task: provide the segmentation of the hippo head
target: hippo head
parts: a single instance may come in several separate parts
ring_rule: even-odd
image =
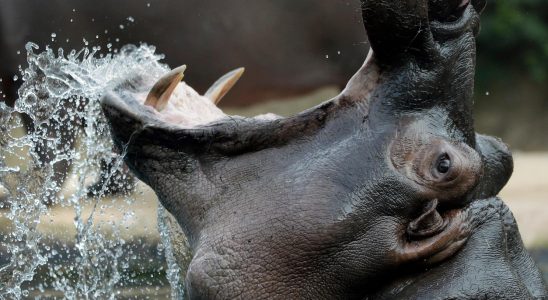
[[[496,196],[512,173],[512,158],[506,146],[499,140],[474,133],[472,113],[475,55],[475,38],[479,28],[479,14],[485,3],[479,0],[362,0],[364,21],[372,48],[364,64],[339,96],[319,106],[287,118],[270,115],[248,118],[226,115],[214,105],[242,72],[236,71],[225,76],[203,97],[181,82],[182,68],[176,69],[156,83],[135,79],[107,94],[102,103],[116,145],[123,150],[126,162],[136,175],[155,190],[161,202],[175,217],[187,236],[193,255],[185,278],[190,298],[207,299],[308,298],[312,299],[477,298],[490,297],[516,299],[546,296],[546,290],[538,270],[524,249],[513,216]]]

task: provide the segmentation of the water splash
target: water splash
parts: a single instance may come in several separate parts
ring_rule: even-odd
[[[173,242],[172,239],[173,237],[171,232],[170,221],[167,211],[159,204],[158,211],[158,225],[160,230],[160,234],[162,241],[162,245],[164,249],[166,257],[167,265],[168,269],[166,275],[171,287],[171,298],[175,300],[182,300],[184,296],[182,283],[180,276],[181,271],[176,259],[174,252]]]
[[[153,45],[125,46],[115,54],[97,57],[98,48],[65,54],[61,48],[55,53],[51,48],[37,54],[38,45],[30,43],[26,46],[28,67],[22,71],[23,84],[18,92],[19,97],[13,109],[0,102],[0,182],[4,190],[5,199],[0,199],[0,205],[6,208],[0,215],[0,227],[7,228],[0,237],[0,261],[0,298],[28,298],[33,291],[51,290],[71,299],[113,299],[117,294],[112,292],[128,280],[123,278],[136,256],[134,251],[122,237],[119,227],[115,222],[101,223],[94,222],[96,216],[116,207],[100,204],[105,195],[114,187],[131,189],[121,170],[123,166],[122,157],[113,153],[107,125],[101,112],[99,102],[104,92],[135,76],[154,79],[168,71],[168,67],[159,62],[163,57],[155,53]],[[49,238],[37,230],[53,206],[73,208],[75,235],[73,245],[57,244],[52,246]],[[167,273],[174,289],[180,289],[177,267],[172,255],[169,235],[163,234],[162,239],[169,262]],[[100,175],[101,164],[110,166],[98,188],[92,192],[88,188],[88,183]],[[62,185],[68,175],[77,183],[73,193],[65,197],[62,192]],[[28,283],[36,277],[40,269],[48,269],[38,287],[28,287]],[[167,230],[164,216],[160,215],[160,230]],[[130,206],[135,200],[127,195],[124,200]],[[21,134],[22,127],[29,127],[29,134]],[[104,226],[111,226],[110,234],[104,234]],[[172,292],[173,297],[182,298],[182,293]],[[90,210],[85,210],[85,205],[91,206]],[[19,116],[24,116],[24,123]]]

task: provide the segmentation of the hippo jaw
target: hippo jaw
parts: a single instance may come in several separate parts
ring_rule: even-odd
[[[412,296],[429,283],[419,279],[432,273],[451,278],[442,267],[463,259],[460,253],[476,250],[483,256],[488,249],[477,246],[483,234],[493,234],[496,242],[506,244],[506,235],[493,229],[507,221],[499,217],[503,208],[488,208],[488,214],[475,208],[497,194],[509,178],[512,166],[510,153],[501,142],[474,134],[471,110],[477,23],[465,19],[476,14],[479,1],[466,3],[460,19],[442,26],[427,18],[434,13],[424,1],[363,1],[366,26],[373,49],[365,63],[339,97],[290,118],[251,118],[227,117],[220,113],[202,123],[174,123],[162,113],[164,91],[172,89],[169,79],[150,102],[153,108],[141,105],[152,82],[136,79],[103,97],[103,110],[111,125],[113,139],[125,155],[125,160],[138,177],[154,189],[163,205],[175,216],[188,237],[194,254],[186,278],[190,298],[258,298],[262,297],[321,298],[389,298],[393,295]],[[537,278],[535,271],[526,270],[508,281],[508,289],[529,277]],[[521,295],[543,295],[537,281],[530,287],[519,290]],[[513,259],[528,261],[526,253],[519,250]],[[415,21],[429,25],[428,30],[416,31]],[[500,268],[513,269],[513,264],[503,260]],[[521,242],[518,237],[509,251],[519,249]],[[448,291],[447,296],[459,295],[459,287]],[[389,32],[382,28],[394,23]],[[464,270],[464,278],[474,277]],[[472,295],[484,295],[482,289]],[[461,11],[460,1],[454,9]]]

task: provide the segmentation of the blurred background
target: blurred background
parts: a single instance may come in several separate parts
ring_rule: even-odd
[[[17,90],[21,83],[21,70],[26,68],[25,42],[34,41],[43,51],[48,44],[52,49],[62,48],[66,50],[97,47],[97,56],[116,53],[122,45],[145,43],[156,46],[157,52],[165,54],[164,62],[172,68],[182,64],[188,64],[185,81],[202,93],[221,75],[240,66],[246,67],[246,72],[236,87],[220,104],[227,113],[249,116],[267,112],[290,115],[320,103],[336,95],[364,61],[368,48],[358,1],[320,0],[304,0],[254,1],[236,0],[219,2],[194,0],[168,1],[121,0],[116,2],[98,1],[28,0],[24,1],[0,0],[0,54],[1,98],[11,106],[17,97]],[[501,137],[515,152],[515,175],[501,195],[516,215],[525,242],[548,276],[548,0],[506,0],[489,2],[482,19],[482,30],[479,38],[475,97],[476,128],[478,132]],[[124,227],[124,239],[137,245],[141,242],[152,246],[142,247],[143,257],[152,257],[160,238],[156,228],[156,196],[140,182],[132,196],[137,200],[129,207],[117,202],[117,193],[100,201],[110,203],[105,212],[96,216],[98,222],[124,221],[116,226]],[[38,229],[52,239],[70,243],[75,233],[73,226],[74,211],[66,207],[52,206]],[[165,276],[165,268],[141,266],[133,270],[145,277],[150,275]],[[68,198],[74,191],[74,181],[68,176],[61,192]],[[10,222],[0,214],[0,230],[9,233]],[[32,130],[32,122],[26,119],[19,135]],[[148,284],[166,284],[165,278]],[[129,217],[119,212],[127,210],[134,212]]]
[[[478,44],[478,67],[476,85],[476,116],[478,129],[503,138],[514,150],[533,151],[545,151],[548,147],[548,136],[547,131],[548,125],[548,2],[540,0],[509,0],[490,2],[482,19],[482,29]]]

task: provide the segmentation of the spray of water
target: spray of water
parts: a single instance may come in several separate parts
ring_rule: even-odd
[[[38,45],[30,43],[26,45],[28,66],[22,73],[23,83],[14,109],[0,103],[0,180],[5,196],[0,202],[4,209],[0,216],[0,227],[5,228],[0,238],[0,298],[20,298],[29,296],[33,289],[40,291],[52,290],[66,298],[77,299],[112,299],[116,297],[115,291],[128,281],[123,278],[136,256],[134,251],[121,236],[116,222],[96,224],[95,216],[115,207],[101,204],[101,199],[113,185],[107,185],[108,179],[91,194],[87,184],[98,176],[101,163],[111,166],[104,176],[123,188],[128,182],[119,170],[123,167],[123,156],[113,153],[107,125],[101,112],[99,101],[106,91],[135,76],[154,79],[168,71],[168,67],[158,62],[163,57],[155,53],[155,48],[147,45],[122,47],[118,53],[97,58],[97,49],[76,51],[65,54],[60,48],[56,54],[51,48],[38,53]],[[74,225],[76,234],[72,245],[51,243],[37,228],[53,206],[71,207],[75,213]],[[165,213],[160,211],[160,226],[164,255],[168,258],[167,267],[168,277],[174,288],[173,298],[182,298],[178,269],[171,248],[170,234],[166,233]],[[76,187],[68,197],[62,196],[61,190],[67,171],[70,178],[75,178]],[[40,269],[47,270],[39,285],[32,288],[27,283],[37,278]],[[28,118],[29,134],[21,134],[21,128],[25,126],[20,116]],[[85,212],[83,203],[91,204],[91,212]],[[112,226],[108,235],[99,227]],[[134,200],[130,195],[124,199],[130,206]]]

